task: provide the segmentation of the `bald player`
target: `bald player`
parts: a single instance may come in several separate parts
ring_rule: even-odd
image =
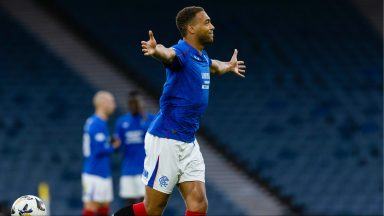
[[[111,143],[109,132],[108,133],[107,121],[109,117],[114,111],[116,106],[114,98],[112,94],[106,91],[98,91],[93,98],[93,102],[95,109],[95,113],[86,120],[83,131],[83,150],[84,162],[82,175],[83,195],[82,199],[84,204],[82,215],[87,216],[101,215],[105,216],[109,214],[109,204],[113,199],[112,179],[111,176],[110,157],[114,150],[120,146],[120,142],[117,140]]]

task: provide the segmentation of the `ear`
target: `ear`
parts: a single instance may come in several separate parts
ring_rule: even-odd
[[[188,26],[187,24],[187,30],[190,34],[194,34],[195,32],[195,27],[193,25],[189,24]]]

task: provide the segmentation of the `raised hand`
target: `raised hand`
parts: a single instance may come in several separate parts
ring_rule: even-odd
[[[143,54],[146,56],[150,56],[154,55],[155,51],[156,51],[156,47],[157,43],[155,39],[152,31],[150,29],[149,31],[149,40],[147,41],[141,41],[141,45]]]
[[[244,78],[245,77],[244,75],[246,67],[244,61],[238,61],[237,58],[238,51],[239,50],[235,49],[230,61],[228,63],[228,71],[232,72],[239,76]]]

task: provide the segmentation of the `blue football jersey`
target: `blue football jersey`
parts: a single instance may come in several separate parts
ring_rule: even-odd
[[[83,151],[84,161],[83,172],[86,173],[100,176],[105,178],[111,176],[110,157],[114,150],[110,143],[110,136],[108,131],[107,122],[96,115],[93,115],[87,119],[83,129]]]
[[[149,133],[159,137],[173,139],[189,143],[195,141],[195,134],[198,129],[201,116],[205,111],[208,104],[210,80],[210,67],[212,62],[204,49],[201,53],[182,39],[177,44],[172,47],[176,51],[176,56],[174,60],[170,65],[166,65],[166,81],[164,85],[162,95],[160,99],[160,109],[149,129]]]
[[[115,135],[120,139],[122,143],[121,147],[124,153],[122,165],[121,170],[121,175],[135,175],[142,174],[144,165],[145,154],[144,145],[144,138],[148,128],[155,116],[146,112],[145,116],[139,115],[132,115],[128,113],[119,118],[116,123],[115,131]]]

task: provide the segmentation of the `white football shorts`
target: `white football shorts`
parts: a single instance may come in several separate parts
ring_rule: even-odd
[[[145,186],[142,181],[141,179],[141,175],[139,174],[140,175],[135,175],[127,176],[129,175],[121,176],[120,179],[120,187],[119,196],[122,198],[126,199],[133,198],[137,198],[144,197],[145,191]]]
[[[82,180],[83,194],[82,198],[83,202],[90,202],[90,201],[103,203],[106,202],[111,202],[113,199],[113,187],[112,178],[104,178],[100,176],[88,174],[86,173],[82,173]]]
[[[187,143],[171,139],[157,137],[149,133],[146,133],[145,140],[145,147],[146,157],[144,163],[144,170],[142,176],[142,180],[144,184],[156,190],[167,194],[171,194],[173,189],[176,184],[188,181],[198,181],[205,182],[205,166],[199,145],[196,140],[191,143]]]

